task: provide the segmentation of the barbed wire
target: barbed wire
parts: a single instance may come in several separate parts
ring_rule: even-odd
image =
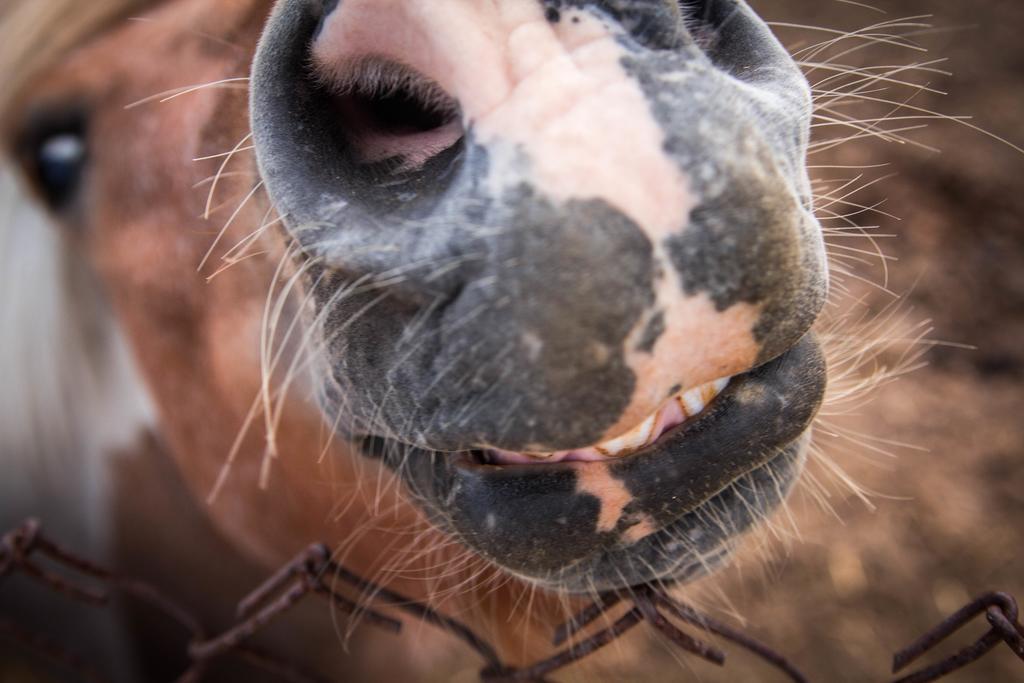
[[[495,648],[465,624],[422,603],[363,578],[334,561],[326,545],[313,545],[288,563],[239,603],[236,623],[224,632],[210,636],[196,617],[154,587],[137,579],[125,577],[82,558],[46,537],[38,520],[29,520],[0,539],[0,590],[5,579],[17,573],[68,599],[93,606],[109,607],[117,593],[145,603],[167,616],[190,636],[187,651],[188,668],[177,678],[178,683],[201,683],[215,661],[233,656],[291,683],[318,683],[326,679],[300,665],[249,643],[257,634],[312,595],[323,597],[344,614],[395,635],[402,630],[402,621],[338,592],[342,587],[370,597],[374,604],[410,616],[448,633],[474,651],[483,662],[479,680],[489,683],[550,683],[549,675],[576,664],[644,622],[681,650],[722,667],[727,660],[723,650],[684,631],[680,624],[722,639],[749,652],[796,683],[807,683],[808,678],[782,655],[765,644],[676,600],[659,587],[643,586],[604,594],[554,631],[553,644],[562,650],[525,668],[506,665]],[[1018,604],[1009,594],[993,592],[977,598],[894,656],[893,673],[897,674],[983,613],[991,628],[978,640],[936,664],[911,672],[892,683],[930,683],[977,661],[1003,643],[1024,661],[1024,627],[1020,624]],[[0,637],[17,643],[91,683],[106,683],[106,679],[92,663],[44,634],[29,631],[19,623],[0,617]],[[584,637],[597,621],[625,602],[630,609],[610,624]],[[69,578],[56,573],[57,568],[69,573]]]

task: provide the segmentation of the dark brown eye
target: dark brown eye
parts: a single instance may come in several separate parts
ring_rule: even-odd
[[[52,210],[61,211],[72,205],[78,195],[89,157],[84,115],[76,112],[62,112],[57,114],[50,113],[36,116],[29,122],[19,144],[21,157],[28,175],[41,197]]]

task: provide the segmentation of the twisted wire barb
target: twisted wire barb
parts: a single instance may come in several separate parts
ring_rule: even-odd
[[[1003,642],[1020,658],[1024,661],[1024,628],[1019,621],[1019,611],[1017,601],[1007,593],[991,592],[979,597],[950,616],[906,648],[895,655],[893,662],[893,673],[897,674],[926,653],[937,647],[940,643],[984,613],[990,629],[976,641],[940,662],[897,679],[894,683],[928,683],[944,677],[978,660]]]

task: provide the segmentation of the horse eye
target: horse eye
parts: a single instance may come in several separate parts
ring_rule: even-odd
[[[76,198],[87,165],[89,154],[86,132],[86,118],[79,108],[62,107],[51,110],[38,111],[28,118],[18,138],[17,151],[28,178],[50,209],[57,211],[66,209]]]
[[[87,159],[87,149],[83,134],[73,131],[55,132],[42,139],[36,148],[34,161],[36,181],[46,201],[54,208],[62,208],[71,202],[76,194]]]

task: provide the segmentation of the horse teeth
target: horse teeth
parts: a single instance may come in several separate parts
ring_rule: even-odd
[[[702,391],[703,386],[698,388],[688,391],[681,395],[682,402],[688,415],[693,416],[702,412],[706,404]]]
[[[659,413],[654,413],[638,426],[623,435],[599,444],[596,449],[603,454],[610,456],[618,456],[638,449],[650,442]]]
[[[594,448],[603,455],[613,457],[626,455],[654,442],[663,434],[684,421],[701,413],[704,409],[729,383],[729,378],[721,378],[687,391],[682,391],[668,399],[662,407],[637,427],[623,435],[602,443]]]
[[[722,378],[687,391],[682,391],[672,396],[657,410],[636,427],[621,435],[588,448],[551,452],[514,452],[495,449],[489,449],[497,462],[505,464],[521,464],[533,462],[597,461],[626,456],[656,442],[664,433],[700,413],[729,383],[729,378]]]

